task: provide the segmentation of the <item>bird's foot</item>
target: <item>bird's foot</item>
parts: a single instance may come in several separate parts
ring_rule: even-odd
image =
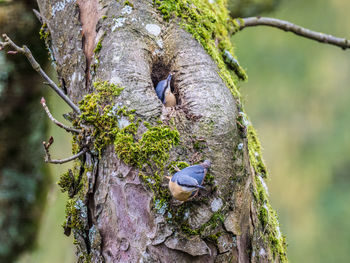
[[[178,168],[178,166],[176,165],[174,166],[173,167],[176,172],[178,172],[182,169]]]

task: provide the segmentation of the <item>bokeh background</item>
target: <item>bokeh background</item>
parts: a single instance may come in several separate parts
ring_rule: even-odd
[[[265,27],[247,28],[233,36],[232,40],[236,47],[236,53],[241,65],[248,71],[249,81],[240,84],[246,110],[254,126],[257,130],[263,147],[263,154],[271,175],[268,183],[271,202],[279,215],[282,232],[287,236],[288,248],[288,256],[291,262],[350,262],[350,174],[350,50],[344,51],[336,47],[315,42],[276,29]],[[64,237],[61,225],[64,221],[65,195],[60,192],[56,184],[60,174],[68,169],[70,165],[46,165],[47,176],[51,178],[48,184],[47,199],[41,210],[38,235],[32,249],[24,253],[16,262],[23,263],[45,262],[56,263],[66,263],[75,262],[74,251],[71,238]],[[265,15],[287,20],[314,30],[350,38],[350,0],[295,0],[293,1],[282,1],[274,12]],[[59,158],[65,157],[71,154],[69,135],[48,122],[49,127],[44,141],[52,134],[56,141],[52,148],[53,156]],[[49,105],[57,119],[64,122],[62,115],[70,109],[48,90],[45,94]],[[45,121],[45,114],[37,121]]]
[[[350,262],[350,100],[350,50],[344,51],[339,48],[305,39],[273,28],[257,27],[245,29],[233,37],[238,58],[242,66],[246,68],[249,79],[247,83],[242,83],[241,88],[247,112],[258,132],[263,148],[263,155],[270,173],[270,178],[268,182],[271,203],[279,215],[282,232],[287,236],[288,256],[291,262]],[[283,1],[271,16],[293,22],[311,29],[344,37],[350,38],[350,0],[295,0]]]

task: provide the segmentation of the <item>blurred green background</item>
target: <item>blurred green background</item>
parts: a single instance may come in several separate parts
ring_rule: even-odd
[[[236,54],[242,66],[247,69],[250,81],[240,84],[246,110],[259,134],[265,159],[270,172],[269,191],[272,204],[279,214],[282,232],[287,236],[288,248],[288,256],[291,262],[350,262],[350,209],[348,204],[350,200],[350,135],[348,131],[350,127],[350,50],[344,51],[339,48],[314,42],[273,28],[258,27],[245,29],[235,35],[232,39],[236,47]],[[71,238],[64,237],[61,225],[64,220],[65,198],[56,185],[59,175],[67,170],[70,165],[48,165],[52,178],[49,188],[47,201],[41,221],[37,243],[34,250],[25,253],[17,262],[70,263],[75,262],[74,249]],[[285,19],[314,30],[350,38],[350,0],[296,0],[282,2],[274,13],[268,15],[276,18]],[[52,134],[56,141],[52,148],[53,157],[62,158],[71,154],[70,136],[50,123],[47,139]],[[61,114],[70,111],[55,95],[49,92],[48,106],[54,110],[54,116],[64,122]]]
[[[257,130],[263,147],[263,155],[270,171],[269,188],[271,203],[278,213],[282,232],[287,236],[288,248],[288,256],[291,262],[350,262],[350,137],[350,50],[344,51],[339,48],[305,39],[273,28],[264,27],[246,28],[232,38],[236,48],[236,54],[242,66],[247,69],[249,81],[241,84],[241,91],[247,112],[254,126]],[[283,1],[274,13],[269,16],[287,20],[314,30],[350,38],[350,0],[297,0],[295,1]]]
[[[51,176],[51,180],[48,187],[48,193],[45,207],[42,215],[41,222],[37,239],[34,249],[24,253],[17,262],[20,263],[71,263],[76,262],[75,253],[75,248],[73,244],[73,236],[68,237],[64,235],[62,225],[65,220],[65,206],[67,198],[67,194],[62,194],[56,183],[60,175],[66,172],[70,168],[72,168],[72,164],[67,163],[59,165],[45,164],[49,171],[47,176]],[[65,158],[71,156],[71,136],[63,130],[49,122],[48,136],[42,140],[47,140],[50,136],[54,136],[55,142],[51,148],[51,152],[52,158],[59,159]],[[52,91],[48,89],[46,97],[48,106],[57,120],[68,125],[70,125],[61,115],[72,110]]]

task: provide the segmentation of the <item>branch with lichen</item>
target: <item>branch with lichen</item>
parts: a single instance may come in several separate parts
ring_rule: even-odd
[[[43,141],[43,145],[45,152],[45,162],[49,163],[58,164],[62,164],[68,162],[69,162],[78,158],[89,150],[85,149],[84,149],[78,153],[68,158],[62,159],[51,159],[51,156],[49,152],[49,148],[50,148],[54,141],[53,137],[51,136],[48,142]]]
[[[81,131],[81,130],[70,127],[69,127],[58,121],[53,117],[46,104],[46,101],[44,97],[42,97],[41,102],[42,105],[44,109],[51,121],[61,128],[62,128],[68,132],[76,133],[80,133]]]
[[[5,34],[2,35],[4,42],[0,42],[0,50],[1,50],[8,46],[9,47],[15,49],[7,53],[11,54],[15,54],[20,53],[25,55],[33,68],[43,77],[51,88],[70,106],[76,113],[80,114],[80,110],[77,105],[74,104],[64,93],[49,77],[43,70],[37,61],[36,61],[28,47],[24,45],[22,48],[18,46]]]
[[[340,47],[345,50],[345,49],[350,48],[350,41],[344,38],[340,38],[330,35],[319,32],[313,31],[294,24],[290,22],[278,19],[265,17],[261,17],[252,17],[235,19],[235,21],[238,25],[238,30],[243,30],[244,28],[258,26],[268,26],[273,27],[289,32],[291,32],[297,35],[317,41],[323,43],[334,45]]]

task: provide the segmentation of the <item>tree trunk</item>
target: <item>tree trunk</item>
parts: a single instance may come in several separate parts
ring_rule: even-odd
[[[72,228],[77,243],[79,260],[114,262],[265,262],[286,260],[284,239],[280,233],[275,213],[269,205],[264,179],[267,175],[255,133],[243,111],[236,85],[238,80],[233,71],[242,79],[245,75],[240,67],[229,71],[229,63],[225,64],[225,51],[234,52],[227,35],[235,29],[221,0],[212,4],[201,1],[124,1],[106,0],[72,1],[38,0],[40,11],[50,33],[48,38],[57,67],[59,78],[66,89],[70,98],[77,103],[82,100],[81,106],[82,116],[74,123],[95,137],[89,145],[90,152],[77,163],[73,175],[82,187],[77,190],[71,188],[78,183],[69,181],[68,173],[62,177],[61,186],[71,189],[67,208],[66,234]],[[206,179],[206,190],[201,190],[198,196],[182,204],[170,197],[165,176],[174,174],[171,164],[182,166],[195,164],[205,159],[211,160],[212,164]],[[174,72],[172,87],[177,99],[177,107],[172,110],[165,108],[158,99],[154,90],[155,85],[170,73]],[[83,145],[80,137],[75,136],[74,152]],[[123,87],[123,91],[111,92],[117,87]],[[114,123],[110,117],[112,113],[117,115]]]

